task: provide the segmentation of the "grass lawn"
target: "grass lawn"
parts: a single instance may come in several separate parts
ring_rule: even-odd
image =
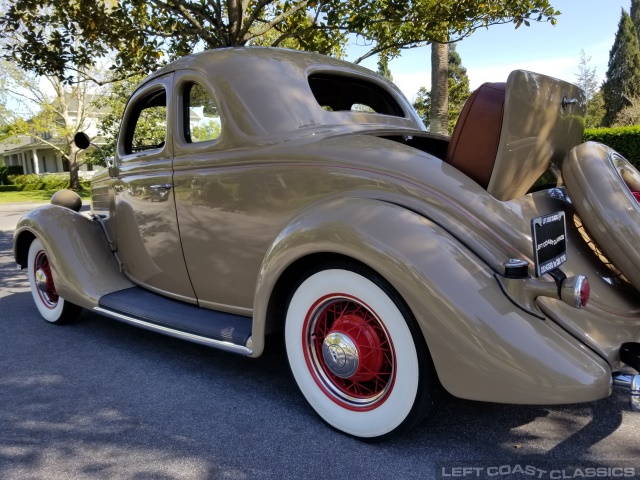
[[[13,192],[0,192],[0,204],[22,202],[28,202],[41,203],[50,201],[51,197],[58,189],[54,189],[52,190],[37,190]],[[90,196],[90,190],[83,190],[77,193],[84,199],[88,199]]]

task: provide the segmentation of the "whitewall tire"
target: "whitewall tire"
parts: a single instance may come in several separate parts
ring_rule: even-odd
[[[41,316],[48,322],[56,324],[62,324],[70,322],[76,319],[81,311],[81,307],[67,302],[61,297],[58,294],[54,283],[48,256],[40,239],[36,238],[32,242],[29,249],[28,258],[28,274],[31,292],[37,308]]]
[[[406,307],[391,288],[370,272],[356,268],[332,268],[313,272],[298,286],[291,298],[287,309],[285,329],[285,341],[289,363],[298,386],[313,409],[330,425],[348,434],[365,439],[379,439],[402,430],[419,420],[426,412],[426,403],[430,403],[433,379],[430,357],[415,321]]]

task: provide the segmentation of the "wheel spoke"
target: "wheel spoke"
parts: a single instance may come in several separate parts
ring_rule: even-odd
[[[380,320],[365,304],[355,299],[338,295],[316,307],[316,311],[310,312],[313,321],[309,323],[309,331],[307,336],[312,343],[306,347],[312,351],[313,367],[317,378],[337,400],[356,407],[367,408],[385,398],[390,392],[393,382],[395,363],[395,354],[385,328]],[[355,346],[355,360],[350,357],[352,362],[357,362],[354,367],[354,373],[343,374],[338,368],[346,360],[344,348],[349,345]],[[347,344],[327,347],[324,340],[328,338],[344,338]],[[333,357],[326,357],[323,348],[329,348]]]

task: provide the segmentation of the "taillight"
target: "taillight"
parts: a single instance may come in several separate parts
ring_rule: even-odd
[[[587,277],[582,276],[582,280],[579,285],[580,306],[582,307],[586,306],[589,300],[590,294],[590,285]]]
[[[579,275],[567,278],[563,281],[561,289],[561,300],[571,306],[577,308],[582,308],[586,306],[589,300],[590,294],[590,285],[586,276],[582,275]]]

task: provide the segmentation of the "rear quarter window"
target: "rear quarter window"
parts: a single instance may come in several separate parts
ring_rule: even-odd
[[[323,109],[334,112],[345,111],[386,115],[406,118],[405,113],[391,93],[377,84],[361,79],[339,74],[316,73],[309,76],[308,79],[311,90],[317,102]]]

